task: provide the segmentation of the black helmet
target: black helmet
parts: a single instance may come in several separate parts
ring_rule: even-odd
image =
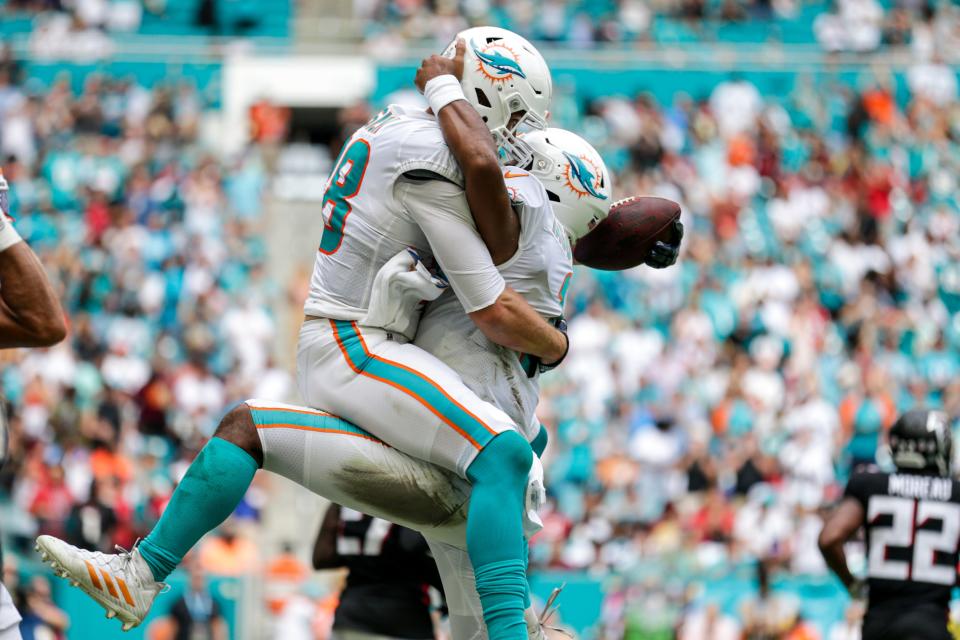
[[[932,472],[947,478],[950,474],[952,451],[952,435],[946,413],[920,408],[908,411],[899,417],[890,430],[889,443],[893,461],[897,468],[904,471],[925,471]]]

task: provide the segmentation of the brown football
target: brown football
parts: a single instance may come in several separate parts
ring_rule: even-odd
[[[574,248],[574,257],[579,263],[592,268],[603,270],[624,270],[643,264],[650,250],[658,240],[670,240],[673,233],[673,224],[681,215],[680,205],[668,199],[656,197],[635,196],[613,203],[610,207],[608,217],[577,242]]]

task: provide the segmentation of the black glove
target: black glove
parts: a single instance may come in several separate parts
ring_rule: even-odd
[[[654,246],[645,260],[645,264],[657,269],[661,269],[669,267],[676,263],[679,253],[680,247],[684,232],[684,227],[678,219],[674,224],[672,237],[669,242],[661,241],[656,242]]]
[[[543,363],[540,358],[529,354],[520,354],[520,360],[524,371],[529,378],[533,378],[538,372],[543,373],[553,369],[560,365],[565,358],[569,350],[569,340],[567,336],[567,321],[562,317],[558,317],[551,321],[551,324],[560,331],[561,331],[566,339],[566,347],[562,356],[555,362],[548,364]]]

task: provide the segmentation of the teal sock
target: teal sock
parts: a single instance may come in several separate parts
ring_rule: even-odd
[[[527,583],[522,560],[505,560],[497,562],[488,563],[479,568],[475,568],[476,587],[480,597],[489,640],[522,639],[528,638],[528,631],[524,617],[524,602]]]
[[[524,609],[527,609],[531,606],[532,602],[530,595],[529,583],[525,576],[528,574],[529,564],[529,546],[528,541],[524,537],[524,549],[523,553],[524,565],[524,574],[525,578],[524,583]]]
[[[528,442],[515,432],[509,431],[497,436],[477,457],[466,473],[473,486],[467,520],[467,551],[474,568],[477,589],[490,640],[527,640],[527,630],[524,618],[527,585],[526,576],[526,543],[523,531],[524,494],[533,453]]]
[[[220,525],[235,509],[243,497],[257,470],[257,463],[246,451],[234,444],[215,436],[206,445],[188,469],[157,524],[146,538],[137,547],[157,581],[163,581],[176,567],[189,550],[208,532]]]

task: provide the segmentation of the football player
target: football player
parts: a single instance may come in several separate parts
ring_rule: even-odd
[[[357,426],[321,410],[249,399],[222,419],[215,435],[241,446],[264,469],[283,475],[335,502],[421,532],[427,537],[440,569],[449,608],[453,638],[460,640],[485,637],[484,623],[466,543],[470,485],[455,473],[403,454]],[[522,223],[519,253],[501,270],[507,283],[521,292],[546,319],[558,317],[571,271],[571,246],[608,213],[611,179],[598,153],[577,135],[555,129],[525,135],[535,157],[526,169],[508,167],[502,171]],[[502,408],[519,427],[539,456],[546,444],[545,433],[534,417],[539,369],[530,361],[485,339],[464,312],[457,298],[448,292],[427,307],[420,322],[416,343],[448,364],[479,397]],[[41,549],[111,612],[123,607],[126,601],[88,584],[86,563],[128,580],[129,568],[139,564],[129,556],[111,556],[75,550],[55,539],[40,539]],[[675,262],[679,244],[658,246],[648,262],[662,268]],[[541,638],[539,621],[528,604],[524,617],[531,638]],[[417,275],[415,260],[407,254],[407,265],[399,273]],[[527,504],[531,512],[537,501],[531,498]],[[590,188],[579,182],[580,177],[589,180]],[[527,521],[534,522],[537,516],[530,512]],[[430,275],[421,277],[430,287]]]
[[[434,260],[477,327],[494,342],[556,366],[568,351],[566,334],[544,320],[517,292],[506,287],[498,267],[516,253],[520,227],[510,207],[497,163],[498,151],[517,163],[530,155],[515,133],[520,126],[544,127],[553,85],[544,59],[527,41],[507,31],[485,27],[463,31],[455,54],[464,64],[463,83],[453,76],[433,78],[424,91],[433,113],[393,106],[351,136],[335,166],[324,201],[327,221],[317,258],[298,344],[298,388],[307,405],[328,410],[364,428],[398,450],[454,472],[473,486],[468,512],[467,542],[490,636],[496,640],[520,640],[527,636],[523,618],[526,583],[523,497],[528,484],[538,482],[531,446],[504,412],[475,395],[449,367],[411,342],[416,328],[406,313],[393,313],[395,299],[405,309],[404,296],[383,296],[387,303],[380,307],[378,275],[395,255],[411,246],[426,260]],[[447,120],[463,121],[457,140],[444,140],[436,115]]]
[[[8,184],[0,171],[0,302],[0,348],[33,347],[51,346],[63,340],[66,334],[64,314],[54,291],[38,258],[18,234],[8,213]],[[0,640],[19,640],[19,615],[6,588],[0,583]],[[2,394],[0,394],[0,468],[5,463],[8,448],[8,427],[3,411]],[[2,565],[2,550],[0,550],[0,565]]]
[[[325,412],[301,407],[249,401],[225,416],[215,436],[242,448],[258,465],[291,478],[337,502],[433,534],[432,539],[460,550],[470,542],[464,516],[472,507],[466,502],[470,486],[459,476],[411,458],[381,443],[370,433]],[[557,318],[562,311],[561,303],[570,272],[570,243],[607,214],[610,180],[597,153],[573,135],[579,145],[563,149],[550,143],[562,140],[563,131],[529,139],[542,146],[542,155],[526,169],[507,168],[500,179],[510,184],[517,212],[524,218],[518,243],[522,250],[502,269],[508,282],[527,292],[545,318]],[[42,550],[112,613],[121,612],[124,620],[142,618],[156,592],[137,555],[106,556],[77,551],[50,538],[38,540]],[[146,584],[127,602],[90,583],[85,567],[89,563]],[[542,448],[544,441],[531,416],[535,401],[507,407],[510,419]],[[476,378],[466,386],[484,400],[497,403],[496,394],[485,393],[490,389],[485,371],[472,366],[481,362],[461,359],[459,375]],[[509,377],[535,381],[540,368],[533,357],[521,362],[513,351],[502,350],[493,361],[505,362],[519,374]],[[572,220],[558,227],[549,206],[562,199],[571,204]],[[461,343],[465,348],[480,337],[455,298],[449,298],[457,307],[466,327]],[[677,248],[674,244],[651,257],[651,261],[664,260],[660,267],[675,261]],[[418,273],[412,261],[395,272],[401,279]],[[538,171],[552,186],[545,191],[529,173]],[[517,595],[527,602],[525,577]],[[220,497],[197,492],[198,498],[215,501]],[[473,569],[468,559],[461,558],[457,566]],[[459,610],[474,613],[477,609],[464,605]],[[474,602],[482,602],[470,585]],[[413,260],[404,250],[397,257]],[[499,397],[514,397],[510,390]],[[169,518],[166,511],[159,527]],[[431,278],[423,279],[430,288]]]
[[[952,436],[947,417],[943,412],[915,408],[902,415],[889,431],[889,445],[896,471],[890,474],[876,470],[855,471],[848,483],[841,503],[825,523],[819,538],[819,546],[828,565],[855,598],[867,595],[867,608],[863,624],[862,640],[950,640],[947,628],[950,594],[957,582],[958,548],[960,541],[960,483],[951,477]],[[866,531],[867,574],[865,583],[855,578],[847,566],[843,545],[862,528]]]
[[[428,246],[406,232],[396,233],[394,242],[384,242],[382,231],[410,212],[427,236],[433,256],[472,321],[492,341],[554,366],[562,360],[567,348],[566,334],[545,321],[516,291],[506,288],[498,268],[516,253],[521,228],[510,206],[492,144],[480,157],[463,151],[466,141],[490,141],[481,126],[489,127],[504,157],[520,163],[530,156],[527,147],[514,133],[523,124],[543,128],[552,90],[546,65],[528,42],[502,30],[482,28],[465,31],[458,45],[464,60],[463,84],[450,74],[425,82],[425,94],[433,111],[448,120],[454,117],[446,105],[453,99],[476,124],[458,127],[456,139],[445,141],[435,118],[428,116],[434,140],[416,130],[417,144],[430,143],[432,148],[450,149],[446,159],[430,158],[438,164],[411,166],[401,156],[402,179],[394,178],[398,161],[385,154],[378,163],[376,149],[391,149],[398,137],[409,145],[403,114],[392,107],[370,128],[360,130],[346,148],[364,149],[368,139],[374,148],[368,170],[394,193],[370,192],[375,216],[364,223],[359,202],[364,191],[351,201],[354,208],[343,234],[343,244],[319,254],[298,347],[298,378],[300,394],[309,406],[321,407],[363,427],[398,450],[452,471],[469,482],[473,489],[468,509],[467,543],[491,639],[524,639],[525,566],[524,497],[527,485],[540,483],[531,447],[509,416],[471,391],[449,367],[411,342],[416,329],[404,322],[356,317],[351,308],[361,307],[365,315],[372,307],[357,298],[356,278],[364,272],[354,255],[364,264],[375,251],[387,260],[409,245],[423,251]],[[491,260],[478,236],[490,219],[497,219],[488,231]],[[463,166],[465,190],[456,185],[454,153]],[[477,231],[469,223],[471,210],[476,213]]]
[[[322,202],[325,221],[298,346],[298,387],[307,405],[334,411],[401,451],[453,472],[473,486],[468,519],[467,543],[490,637],[499,640],[526,638],[524,500],[528,485],[539,483],[531,446],[504,412],[476,396],[448,366],[410,342],[417,328],[406,313],[398,316],[382,271],[393,257],[410,247],[439,266],[471,319],[492,341],[554,366],[567,354],[567,335],[535,312],[518,293],[507,288],[497,266],[515,254],[521,230],[499,171],[499,155],[521,161],[530,156],[526,145],[515,136],[518,126],[544,128],[553,86],[545,60],[529,42],[506,30],[484,27],[465,30],[449,51],[463,69],[463,85],[452,74],[434,78],[424,88],[431,112],[393,105],[356,132],[344,145],[331,173]],[[103,562],[122,562],[123,583],[70,573],[91,594],[112,598],[125,629],[140,624],[163,580],[201,536],[223,522],[243,496],[260,462],[248,449],[224,437],[211,438],[187,472],[158,524],[131,555],[103,556]],[[456,138],[446,145],[437,117],[458,123]],[[61,548],[44,550],[71,570],[78,558],[58,558]]]
[[[383,640],[388,639],[434,640],[435,634],[429,586],[442,591],[436,564],[422,535],[414,531],[331,503],[328,508],[313,549],[312,563],[315,570],[348,568],[348,575],[335,612],[333,640]]]

